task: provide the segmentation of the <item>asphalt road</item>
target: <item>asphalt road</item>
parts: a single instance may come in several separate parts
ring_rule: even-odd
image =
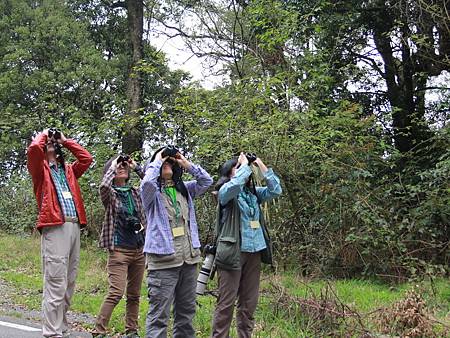
[[[0,316],[0,338],[42,338],[42,334],[40,324],[36,322],[31,321],[18,318]],[[90,338],[93,336],[91,334],[84,332],[72,332],[69,338]]]

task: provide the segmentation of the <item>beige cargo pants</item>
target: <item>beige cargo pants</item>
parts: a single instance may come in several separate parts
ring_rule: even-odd
[[[80,225],[76,222],[67,222],[60,226],[48,227],[42,229],[41,243],[41,247],[43,274],[43,298],[42,302],[43,322],[43,327],[42,329],[44,337],[62,337],[63,333],[69,329],[66,315],[71,303],[71,299],[73,295],[79,262],[80,250]]]

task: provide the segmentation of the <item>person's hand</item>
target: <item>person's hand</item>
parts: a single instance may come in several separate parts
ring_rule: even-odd
[[[189,161],[179,152],[178,152],[175,158],[175,161],[182,167],[187,170],[188,169],[192,166],[191,165]]]
[[[261,167],[262,166],[264,166],[264,164],[262,160],[258,157],[253,163],[254,164]]]
[[[60,139],[59,137],[56,141],[60,144],[63,144],[67,139],[63,133],[61,131],[60,134]]]
[[[167,160],[168,156],[167,156],[163,158],[162,155],[162,154],[165,149],[164,147],[163,149],[162,149],[156,154],[155,159],[157,161],[163,161],[163,162]]]
[[[118,157],[116,157],[111,163],[111,168],[115,171],[117,169],[118,163],[117,164]]]
[[[128,162],[128,164],[131,170],[135,170],[137,166],[136,160],[135,162],[133,159],[132,160],[131,158]]]
[[[238,157],[238,162],[240,165],[240,166],[244,165],[248,165],[249,163],[247,158],[245,154],[246,153],[241,152],[239,158]]]
[[[268,170],[268,169],[261,159],[258,157],[254,162],[254,164],[258,166],[262,173],[263,174],[265,174]]]

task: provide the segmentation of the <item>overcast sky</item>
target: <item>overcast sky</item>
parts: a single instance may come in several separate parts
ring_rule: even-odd
[[[204,88],[212,89],[222,83],[223,77],[219,76],[213,75],[208,67],[204,67],[202,63],[205,63],[205,60],[199,58],[191,53],[187,48],[181,37],[176,37],[169,39],[163,34],[153,34],[151,36],[151,44],[165,53],[169,62],[169,65],[172,70],[177,69],[181,69],[190,73],[193,77],[193,81],[199,81]]]

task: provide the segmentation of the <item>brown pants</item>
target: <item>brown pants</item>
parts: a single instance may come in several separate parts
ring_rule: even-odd
[[[241,255],[241,270],[228,270],[218,269],[219,287],[219,295],[213,319],[213,328],[212,337],[216,338],[225,338],[229,337],[229,332],[232,320],[235,303],[237,297],[237,310],[236,317],[238,338],[247,338],[251,337],[254,326],[254,314],[258,302],[261,264],[261,253],[242,253]]]
[[[97,318],[95,329],[96,333],[105,333],[108,324],[115,306],[120,302],[125,292],[125,287],[127,296],[126,303],[126,333],[138,331],[138,322],[140,293],[145,267],[145,257],[141,249],[132,250],[122,249],[116,249],[109,252],[107,268],[108,272],[109,288],[108,293],[103,303],[99,314]]]

